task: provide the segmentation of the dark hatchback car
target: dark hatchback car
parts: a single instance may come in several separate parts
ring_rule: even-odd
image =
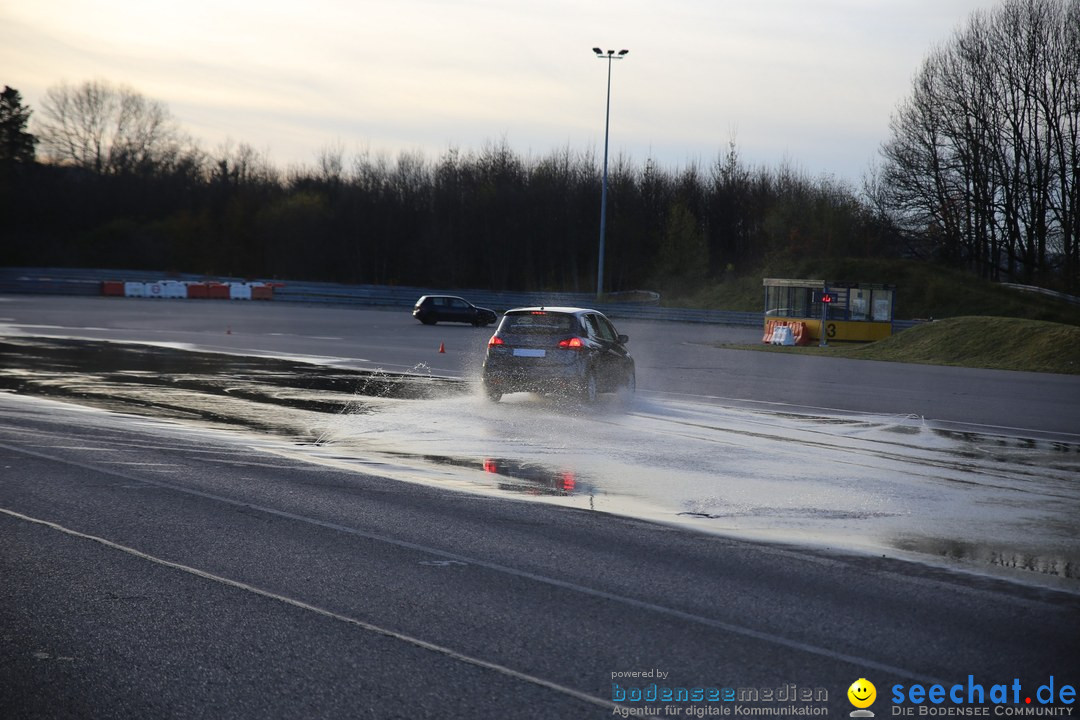
[[[432,325],[440,321],[469,323],[475,326],[489,325],[494,323],[497,318],[496,313],[489,309],[475,306],[460,297],[443,295],[425,295],[418,300],[413,309],[413,316],[425,325]]]
[[[636,389],[635,364],[625,346],[629,337],[618,334],[611,322],[600,312],[588,309],[556,307],[516,308],[506,312],[488,346],[482,372],[483,388],[490,399],[497,402],[505,393],[532,392],[575,396],[586,402],[595,402],[599,393],[622,392],[628,398]]]

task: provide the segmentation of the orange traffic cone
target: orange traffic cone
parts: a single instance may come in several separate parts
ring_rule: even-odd
[[[441,353],[445,354],[445,346],[441,341],[438,352]]]

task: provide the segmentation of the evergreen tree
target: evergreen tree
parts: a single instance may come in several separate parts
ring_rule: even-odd
[[[34,161],[37,138],[25,130],[32,111],[28,108],[23,106],[21,96],[17,90],[5,85],[3,92],[0,96],[0,164],[5,165],[17,163],[30,163]]]

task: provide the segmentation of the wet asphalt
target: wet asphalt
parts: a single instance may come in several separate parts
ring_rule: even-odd
[[[829,699],[802,705],[848,713],[847,685],[864,676],[879,686],[963,682],[970,673],[986,683],[1020,681],[1029,693],[1050,677],[1072,679],[1080,646],[1080,600],[1074,595],[879,558],[747,543],[589,512],[465,494],[306,463],[275,453],[272,445],[183,426],[10,396],[0,396],[0,702],[9,717],[402,718],[609,717],[614,693],[634,682],[611,674],[661,671],[672,687],[822,688]],[[771,710],[776,702],[743,703]]]
[[[969,675],[988,686],[1018,679],[1028,695],[1050,679],[1075,684],[1080,645],[1080,603],[1077,594],[882,557],[746,542],[598,513],[388,480],[374,462],[368,471],[311,464],[282,451],[283,443],[318,442],[303,414],[362,410],[365,396],[454,392],[467,385],[485,330],[404,325],[394,314],[344,308],[306,309],[283,326],[277,310],[225,304],[210,319],[153,305],[86,303],[90,317],[55,299],[4,300],[0,313],[16,329],[0,351],[0,701],[6,717],[405,718],[610,717],[627,704],[612,701],[632,684],[752,689],[801,687],[824,691],[827,699],[792,704],[848,714],[847,686],[863,676],[878,685],[877,716],[891,715],[891,687],[967,681]],[[871,401],[875,407],[929,408],[947,422],[1070,434],[1075,381],[1067,378],[930,369],[917,384],[904,366],[864,362],[821,382],[846,391],[815,396],[817,364],[769,377],[772,356],[714,348],[666,329],[626,328],[632,336],[645,391],[790,406],[833,407]],[[177,343],[236,354],[185,352],[180,367],[174,350],[34,338],[46,334]],[[733,705],[702,703],[635,705],[684,717]],[[420,379],[386,381],[376,367],[414,371]],[[720,384],[746,356],[754,359],[743,378]],[[314,356],[329,367],[316,374],[295,363]],[[757,700],[741,705],[769,711],[791,704]],[[251,358],[275,348],[296,358]],[[426,349],[437,336],[450,352]],[[789,388],[778,397],[753,388]]]
[[[921,417],[949,428],[1074,442],[1080,438],[1080,376],[928,366],[733,350],[726,345],[761,342],[759,328],[614,319],[617,328],[630,336],[629,348],[637,363],[639,391],[669,398],[685,397],[780,411],[836,411]],[[350,306],[212,301],[198,302],[91,297],[85,298],[0,295],[0,336],[27,335],[177,344],[190,349],[313,360],[343,368],[427,374],[476,381],[491,329],[441,323],[431,328],[414,321],[406,308],[378,309]]]

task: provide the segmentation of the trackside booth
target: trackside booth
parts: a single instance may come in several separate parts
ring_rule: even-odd
[[[862,342],[876,341],[891,336],[895,293],[895,285],[859,283],[826,282],[822,280],[764,278],[763,283],[764,288],[765,342],[769,342],[772,335],[779,327],[789,327],[799,343],[807,344],[821,340],[823,312],[826,314],[824,328],[827,340]]]

